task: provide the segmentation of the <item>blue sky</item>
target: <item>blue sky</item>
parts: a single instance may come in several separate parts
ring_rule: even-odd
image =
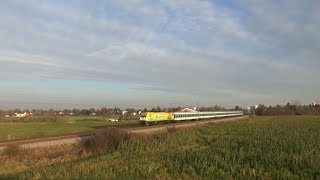
[[[320,82],[318,78],[319,73],[320,38],[318,30],[320,29],[320,2],[313,0],[252,1],[248,0],[237,1],[181,0],[100,0],[87,1],[83,0],[58,1],[38,0],[3,0],[0,5],[0,108],[59,108],[115,106],[124,107],[142,107],[178,105],[182,106],[217,105],[232,107],[236,105],[247,106],[254,104],[281,104],[297,100],[308,105],[319,97]]]

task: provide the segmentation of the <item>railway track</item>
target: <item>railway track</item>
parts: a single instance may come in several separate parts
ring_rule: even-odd
[[[4,150],[7,146],[18,146],[25,149],[54,146],[65,144],[71,144],[80,143],[88,139],[92,138],[95,132],[88,132],[84,133],[80,133],[60,136],[41,138],[24,140],[20,140],[5,142],[0,143],[0,151]],[[247,118],[247,116],[240,116],[238,117],[224,118],[196,121],[198,120],[177,123],[173,123],[156,125],[146,126],[131,128],[122,128],[125,132],[130,133],[150,133],[158,131],[164,131],[168,128],[174,128],[187,127],[201,125],[211,123],[218,123],[234,121],[242,119]]]

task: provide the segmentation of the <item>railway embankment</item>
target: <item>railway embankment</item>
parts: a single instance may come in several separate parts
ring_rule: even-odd
[[[67,144],[72,144],[81,143],[85,141],[94,137],[94,133],[83,133],[85,134],[70,135],[60,136],[48,138],[34,139],[15,141],[0,143],[0,152],[11,146],[16,146],[22,149],[26,149],[39,148],[55,146]],[[127,128],[122,130],[128,133],[152,133],[161,131],[165,131],[169,128],[185,128],[202,125],[207,124],[215,124],[235,121],[243,119],[249,116],[238,116],[240,117],[235,117],[216,119],[195,121],[175,123],[148,126],[132,128]]]

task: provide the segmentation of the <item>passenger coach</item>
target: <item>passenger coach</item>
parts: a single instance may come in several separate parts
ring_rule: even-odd
[[[225,117],[242,116],[244,112],[240,111],[216,111],[214,112],[175,112],[171,113],[163,112],[152,112],[142,113],[140,117],[140,122],[141,124],[145,124],[147,125],[151,123],[164,122],[175,122],[192,120],[196,120],[207,119]]]

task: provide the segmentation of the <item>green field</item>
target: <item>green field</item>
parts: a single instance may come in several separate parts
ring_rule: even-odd
[[[47,159],[45,164],[38,162],[33,164],[17,161],[4,162],[0,169],[0,174],[4,178],[28,179],[32,178],[49,179],[72,179],[76,178],[99,179],[195,179],[203,178],[208,179],[223,179],[230,178],[245,179],[249,178],[298,179],[320,179],[320,116],[283,116],[281,117],[259,117],[215,125],[209,125],[157,136],[152,139],[136,141],[125,141],[117,149],[105,151],[99,154],[84,156],[71,160],[64,159],[52,162]]]
[[[0,121],[0,142],[5,141],[9,139],[9,134],[11,140],[24,139],[44,137],[56,135],[66,134],[91,131],[109,126],[115,126],[119,127],[130,126],[138,126],[140,122],[136,121],[124,121],[112,122],[108,121],[108,118],[104,118],[100,116],[67,116],[65,117],[52,118],[48,117],[34,118],[29,119],[13,118],[2,118]]]

